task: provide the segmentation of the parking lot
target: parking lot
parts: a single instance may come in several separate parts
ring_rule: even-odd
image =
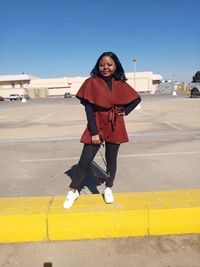
[[[42,196],[49,195],[66,195],[70,181],[70,169],[77,163],[83,145],[79,142],[80,136],[86,125],[86,121],[83,108],[75,98],[53,98],[26,101],[26,103],[5,101],[0,103],[0,167],[1,171],[0,178],[0,197]],[[179,94],[175,96],[168,94],[149,95],[142,94],[141,108],[136,110],[125,118],[130,141],[121,145],[118,160],[118,169],[113,192],[136,192],[200,188],[199,166],[200,154],[200,98],[191,99],[185,94]],[[199,267],[200,257],[200,242],[199,235],[195,236],[171,237],[164,237],[90,241],[62,242],[35,244],[26,245],[22,244],[0,246],[0,266],[41,266],[45,262],[53,262],[53,266],[77,266],[78,264],[100,266],[131,266],[154,267],[158,266],[167,267]],[[81,194],[102,193],[103,187],[97,181],[86,176],[82,188]],[[33,254],[38,255],[29,261]],[[101,163],[99,155],[97,160]]]
[[[86,121],[83,108],[75,98],[66,99],[56,98],[55,99],[31,100],[25,103],[17,102],[5,102],[0,104],[0,156],[1,180],[0,197],[6,197],[23,196],[62,195],[66,193],[70,179],[65,173],[77,163],[83,145],[79,142],[80,136],[86,125]],[[126,117],[127,126],[130,142],[121,145],[118,160],[118,168],[115,185],[113,189],[114,192],[141,191],[151,191],[181,189],[199,188],[200,184],[199,173],[200,145],[200,99],[191,99],[186,95],[175,96],[169,95],[142,95],[141,109],[136,110]],[[101,192],[101,187],[97,181],[86,178],[82,193]],[[101,164],[99,155],[96,160]]]

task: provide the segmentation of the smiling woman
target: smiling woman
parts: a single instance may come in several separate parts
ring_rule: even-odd
[[[116,69],[116,65],[114,61],[111,57],[107,56],[106,56],[102,58],[99,64],[99,71],[103,78],[106,79],[110,79],[114,73]]]
[[[106,52],[102,54],[97,61],[95,66],[90,73],[92,77],[101,76],[99,77],[106,78],[110,78],[113,76],[116,80],[120,80],[127,81],[124,70],[117,56],[112,52]]]
[[[126,81],[124,70],[117,56],[112,52],[104,52],[98,59],[95,66],[91,72],[91,77],[85,80],[78,92],[76,96],[84,106],[87,119],[87,126],[81,137],[81,141],[84,145],[80,159],[78,163],[77,168],[71,183],[70,188],[63,206],[65,208],[70,208],[79,196],[79,192],[78,191],[86,171],[91,165],[94,158],[100,147],[102,142],[105,142],[106,171],[108,175],[108,179],[105,180],[104,200],[108,204],[112,203],[114,199],[111,188],[113,185],[117,168],[117,157],[119,148],[121,143],[129,142],[124,120],[124,116],[129,114],[140,102],[141,100],[139,95]]]

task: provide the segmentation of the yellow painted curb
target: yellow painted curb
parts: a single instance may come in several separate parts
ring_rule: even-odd
[[[47,240],[47,215],[49,206],[52,200],[52,197],[31,197],[27,198],[0,198],[0,242],[3,243],[17,242],[38,241],[42,241]]]
[[[152,193],[154,200],[148,205],[149,213],[149,235],[160,235],[181,234],[185,234],[200,233],[200,190],[182,190],[178,191],[167,191]]]
[[[72,209],[65,210],[61,207],[65,199],[62,197],[57,197],[55,198],[49,211],[48,221],[49,229],[49,240],[62,240],[85,239],[106,238],[117,237],[140,236],[148,235],[148,214],[144,204],[136,199],[132,193],[127,193],[125,194],[115,194],[115,202],[112,204],[105,204],[102,195],[85,195],[80,197],[75,203]]]
[[[46,197],[16,198],[0,198],[0,243],[13,242],[42,241],[47,240],[65,240],[86,239],[137,236],[179,234],[200,233],[200,189],[194,190],[184,190],[172,191],[150,192],[124,193],[118,193],[114,194],[115,202],[112,204],[105,204],[102,195],[81,195],[76,201],[71,209],[66,210],[61,207],[66,196]]]

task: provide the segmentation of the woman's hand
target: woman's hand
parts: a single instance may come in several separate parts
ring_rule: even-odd
[[[92,139],[92,143],[95,144],[100,144],[100,137],[97,133],[97,135],[95,135],[91,137]]]
[[[125,116],[125,112],[124,111],[120,111],[118,114],[118,116]]]
[[[118,114],[116,115],[121,116],[125,116],[125,111],[123,106],[119,106],[118,109]]]

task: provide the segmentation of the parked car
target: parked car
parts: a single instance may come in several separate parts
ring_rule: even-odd
[[[14,101],[18,100],[22,100],[22,97],[18,94],[10,94],[9,99],[11,100],[9,101],[16,100]]]
[[[200,90],[196,87],[195,87],[191,89],[190,96],[191,98],[194,97],[200,96]]]
[[[196,83],[191,83],[189,84],[190,90],[190,98],[194,97],[198,97],[199,96],[200,98],[200,83],[198,82]]]
[[[4,101],[5,100],[4,97],[0,96],[0,101]]]
[[[67,91],[64,95],[64,98],[71,98],[73,96],[68,92]]]

